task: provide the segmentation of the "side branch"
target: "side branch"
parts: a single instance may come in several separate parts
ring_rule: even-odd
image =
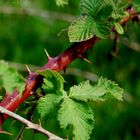
[[[21,122],[27,126],[27,127],[35,130],[45,135],[51,140],[65,140],[59,137],[44,129],[38,124],[35,124],[18,115],[0,106],[0,112],[6,114],[11,117],[19,121],[20,122]]]

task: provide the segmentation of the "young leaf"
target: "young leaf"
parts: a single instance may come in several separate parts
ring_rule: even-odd
[[[122,100],[122,96],[123,90],[115,83],[111,81],[106,79],[100,78],[97,84],[98,85],[92,86],[89,82],[89,81],[84,82],[77,86],[74,86],[70,88],[69,95],[70,98],[83,101],[91,100],[93,101],[97,101],[101,100],[102,101],[108,98],[104,98],[106,97],[110,98],[110,97],[120,100]]]
[[[95,35],[98,37],[103,38],[104,40],[109,33],[109,29],[110,31],[109,25],[105,22],[103,23],[97,20],[96,22],[91,16],[82,16],[80,17],[73,22],[71,26],[70,26],[68,30],[68,35],[71,43],[72,42],[78,42],[90,39],[91,38]]]
[[[45,119],[49,113],[53,112],[56,107],[59,103],[62,97],[62,96],[54,94],[48,94],[44,96],[45,97],[40,98],[37,106],[38,113],[39,113],[42,119]]]
[[[63,99],[64,100],[58,113],[58,119],[62,128],[65,128],[71,125],[73,126],[73,128],[74,140],[88,140],[92,131],[94,122],[93,113],[93,112],[90,106],[87,104],[83,102],[77,102],[67,97]]]
[[[82,16],[75,20],[71,25],[68,30],[68,35],[71,43],[72,42],[79,42],[87,40],[93,37],[94,36],[96,36],[102,39],[105,39],[110,32],[112,26],[111,25],[108,21],[109,16],[111,16],[113,10],[111,5],[104,0],[82,0],[81,5]]]
[[[61,6],[68,5],[68,0],[56,0],[56,2],[57,6]]]
[[[96,13],[99,9],[103,3],[102,4],[103,0],[82,0],[81,5],[81,9],[82,15],[89,15],[93,17],[97,14]]]
[[[130,1],[126,0],[108,0],[112,7],[113,8],[112,17],[113,18],[116,20],[120,18],[124,18],[122,17],[126,16],[124,12],[127,8],[130,4],[131,6],[131,0]]]
[[[57,72],[50,70],[47,70],[43,71],[37,71],[38,73],[45,77],[44,80],[43,87],[42,85],[43,89],[44,89],[48,92],[46,93],[57,93],[62,94],[63,90],[64,80],[62,76]]]
[[[104,19],[108,18],[111,14],[113,9],[112,8],[112,7],[108,1],[104,0],[82,0],[81,5],[81,9],[82,15],[86,15],[94,17],[92,18]]]
[[[18,74],[18,72],[14,69],[11,68],[7,65],[9,64],[1,60],[0,63],[0,87],[4,87],[7,93],[11,94],[13,91],[13,90],[18,89],[20,94],[22,94],[23,91],[25,87],[25,82],[22,76]]]
[[[119,23],[115,23],[115,28],[117,32],[118,33],[122,35],[123,33],[124,35],[124,31],[122,27]]]
[[[96,34],[94,33],[98,31],[95,30],[97,30],[96,23],[93,18],[86,16],[82,16],[75,20],[69,28],[68,31],[68,35],[71,43],[72,42],[78,42],[90,39],[91,38]]]

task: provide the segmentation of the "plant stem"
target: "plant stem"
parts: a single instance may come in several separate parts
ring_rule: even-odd
[[[15,119],[20,122],[21,122],[27,126],[28,128],[33,129],[47,136],[49,136],[47,137],[51,140],[65,140],[57,136],[46,130],[41,127],[41,125],[37,124],[35,124],[18,115],[0,106],[0,112],[6,114],[11,117]]]

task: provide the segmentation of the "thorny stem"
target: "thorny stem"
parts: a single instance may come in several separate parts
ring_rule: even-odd
[[[99,40],[97,37],[94,37],[90,39],[90,40],[78,43],[75,43],[69,48],[61,54],[60,55],[49,60],[48,63],[41,68],[39,69],[42,70],[49,69],[54,70],[59,72],[60,71],[67,67],[74,59],[81,57],[82,54],[89,48]],[[21,103],[25,101],[28,97],[32,95],[36,89],[37,88],[41,86],[43,78],[39,75],[36,73],[29,73],[29,75],[26,81],[26,86],[21,98],[17,90],[14,91],[12,95],[6,94],[5,98],[4,98],[0,104],[0,106],[1,106],[11,111],[12,111],[16,110]],[[3,122],[8,116],[4,114],[1,114],[0,119],[0,126],[1,126]]]
[[[92,47],[95,43],[99,41],[99,38],[95,37],[94,37],[90,39],[89,40],[72,44],[68,49],[58,56],[55,57],[49,60],[48,63],[41,68],[39,69],[42,70],[49,69],[54,70],[59,72],[60,71],[66,68],[73,60],[77,58],[81,58],[82,54],[88,49]],[[1,106],[11,111],[15,111],[19,106],[22,103],[30,96],[32,95],[37,88],[41,86],[43,79],[43,77],[42,77],[36,73],[32,73],[34,72],[30,73],[26,81],[26,84],[25,89],[21,98],[19,94],[18,95],[18,90],[13,91],[13,93],[12,95],[6,94],[5,98],[1,101],[0,106]],[[130,10],[130,16],[127,17],[120,21],[121,26],[122,25],[126,23],[132,19],[138,16],[139,14],[132,10],[131,12]],[[3,122],[8,116],[4,114],[0,114],[0,132],[2,132],[1,126]]]

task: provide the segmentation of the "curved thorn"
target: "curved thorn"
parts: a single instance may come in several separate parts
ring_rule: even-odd
[[[31,71],[28,66],[29,65],[25,65],[27,69],[28,72],[31,73]]]
[[[91,64],[91,61],[90,61],[82,56],[83,55],[79,55],[78,57],[86,62]]]
[[[82,58],[84,61],[90,64],[91,64],[91,61],[87,60],[89,59],[83,58]]]
[[[48,60],[52,59],[52,56],[51,58],[46,49],[44,49],[44,50],[48,58]]]

